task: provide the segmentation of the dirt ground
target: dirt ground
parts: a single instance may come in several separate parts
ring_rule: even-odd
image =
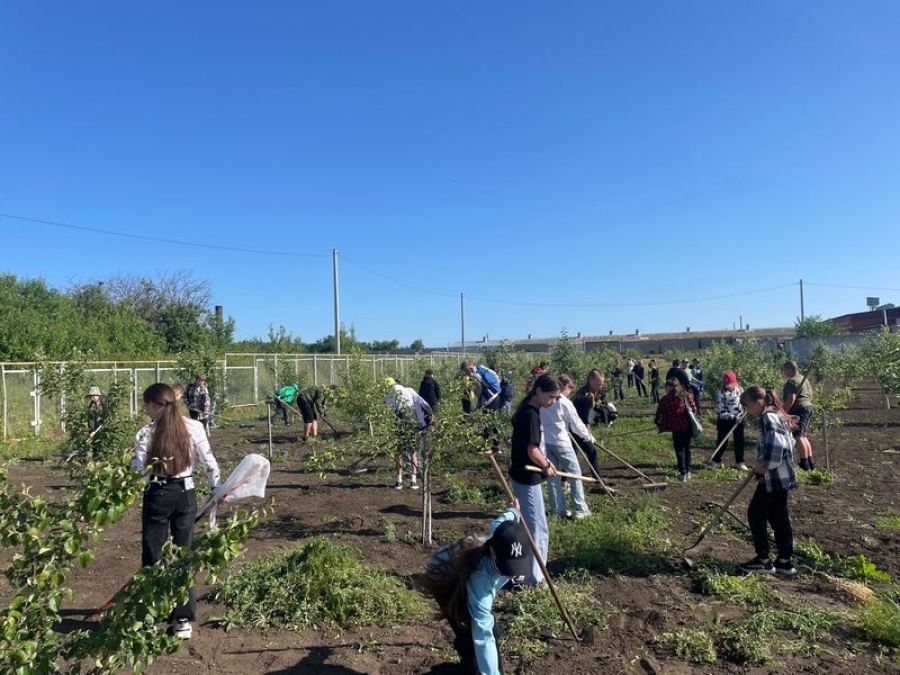
[[[596,595],[619,609],[589,647],[568,638],[551,640],[549,653],[537,662],[507,668],[507,673],[668,673],[830,673],[846,675],[900,672],[897,662],[860,645],[860,636],[844,631],[821,636],[821,651],[813,658],[790,657],[764,667],[740,667],[723,661],[696,667],[648,645],[651,638],[661,632],[699,626],[733,610],[692,591],[690,574],[678,553],[699,534],[697,525],[711,502],[723,502],[738,483],[697,480],[659,492],[660,501],[669,508],[672,525],[670,562],[655,575],[595,577]],[[343,471],[322,478],[304,471],[304,447],[296,441],[297,426],[277,429],[278,460],[274,462],[267,492],[277,507],[250,535],[244,560],[251,560],[319,533],[354,547],[368,564],[402,575],[418,575],[430,551],[415,541],[420,525],[421,494],[392,488],[393,473],[384,461],[382,471],[359,474]],[[203,622],[224,609],[201,600],[194,635],[176,654],[161,658],[145,671],[152,675],[337,674],[450,674],[450,631],[436,619],[420,619],[396,628],[378,626],[344,633],[310,630],[300,633],[236,629],[226,632]],[[790,497],[796,538],[813,537],[831,553],[844,556],[862,553],[896,579],[900,573],[900,548],[895,531],[876,527],[875,516],[898,505],[898,412],[885,410],[875,387],[858,388],[842,428],[829,433],[830,463],[836,479],[831,486],[807,485]],[[121,522],[105,531],[95,562],[71,577],[77,599],[64,610],[72,625],[84,625],[79,618],[90,608],[98,606],[132,574],[140,560],[140,520],[137,506]],[[266,425],[260,422],[251,427],[224,427],[213,430],[213,447],[220,460],[235,460],[248,452],[266,453]],[[492,515],[475,506],[441,504],[434,500],[434,525],[438,541],[472,531],[482,532]],[[36,491],[66,490],[65,474],[50,463],[20,461],[9,465],[11,482],[33,485]],[[704,539],[695,553],[727,561],[740,561],[753,555],[748,536],[715,532]],[[772,579],[783,595],[815,599],[824,607],[845,611],[844,600],[819,594],[808,574],[794,579]],[[606,462],[608,474],[622,492],[639,491],[638,482],[614,464]],[[642,467],[656,478],[672,474],[668,461]],[[820,431],[812,436],[819,466],[825,465]],[[743,516],[750,494],[749,488],[737,499],[733,511]],[[387,522],[396,526],[396,541],[384,541]],[[487,461],[483,474],[469,479],[490,481]],[[693,458],[697,466],[707,455],[702,451]],[[437,478],[435,491],[445,488]]]

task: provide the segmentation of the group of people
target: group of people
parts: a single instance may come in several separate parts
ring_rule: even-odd
[[[295,404],[301,415],[304,425],[304,440],[318,436],[318,422],[319,418],[326,419],[326,406],[327,394],[322,387],[314,385],[301,389],[298,383],[288,383],[276,389],[275,394],[275,416],[281,415],[285,425],[290,424],[290,410]]]

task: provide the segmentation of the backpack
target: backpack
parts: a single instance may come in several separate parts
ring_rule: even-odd
[[[484,366],[477,366],[476,371],[482,384],[481,393],[481,405],[485,407],[490,406],[498,397],[502,389],[500,379],[496,372]]]

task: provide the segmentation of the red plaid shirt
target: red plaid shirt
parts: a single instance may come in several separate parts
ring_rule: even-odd
[[[654,421],[660,433],[667,432],[681,432],[690,431],[690,425],[687,417],[685,400],[689,404],[691,409],[696,412],[696,407],[691,396],[676,396],[672,391],[663,397],[657,407]]]

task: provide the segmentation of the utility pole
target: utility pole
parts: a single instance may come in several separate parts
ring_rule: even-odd
[[[800,320],[803,321],[805,317],[804,308],[804,302],[803,281],[801,278],[799,282],[800,292]]]
[[[335,354],[341,354],[340,323],[339,277],[338,270],[338,250],[333,248],[333,280],[334,302],[334,318]]]
[[[464,295],[462,291],[460,294],[460,313],[461,335],[461,347],[464,357],[466,353],[465,330],[465,324],[464,301]]]

